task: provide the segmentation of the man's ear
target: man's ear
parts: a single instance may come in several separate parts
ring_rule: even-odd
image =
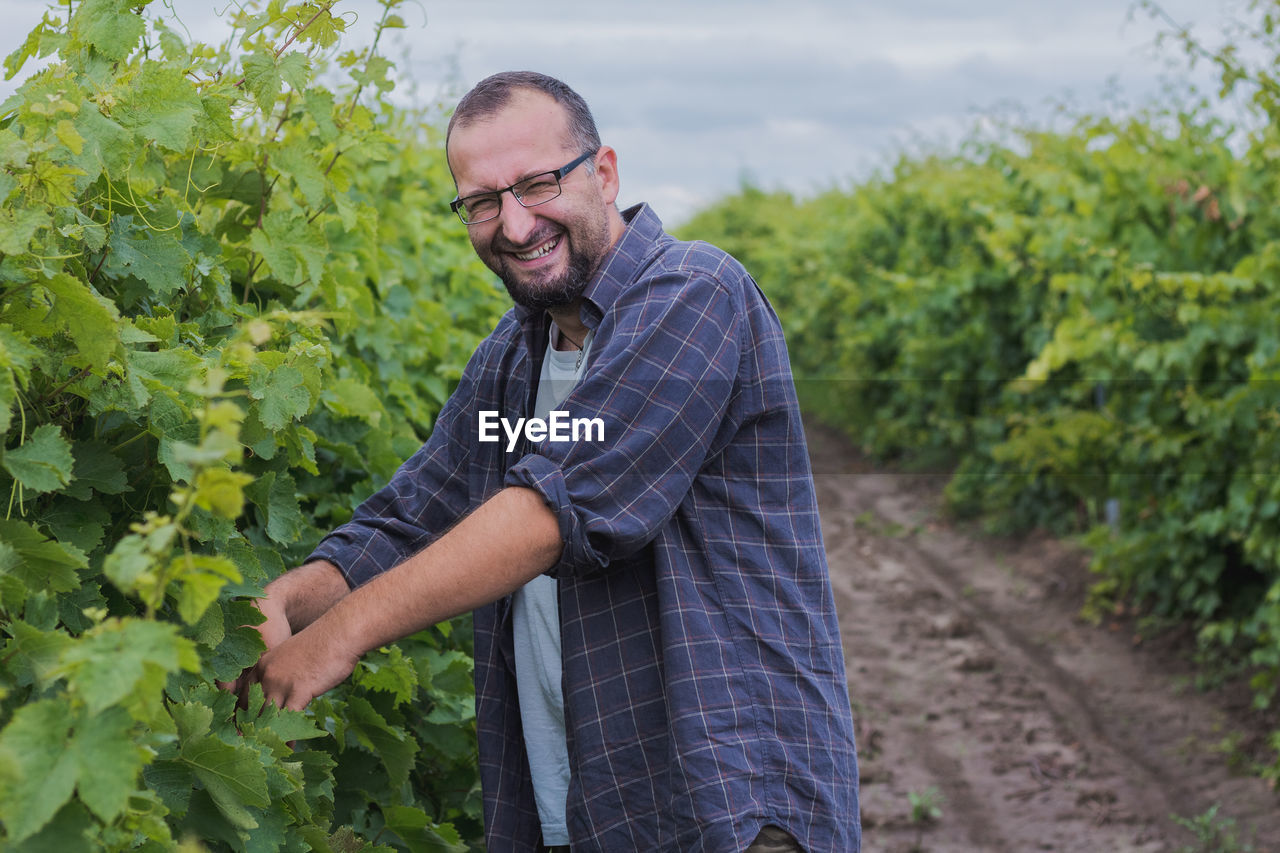
[[[602,146],[595,158],[596,172],[594,176],[600,183],[603,199],[606,205],[612,205],[618,196],[620,186],[617,165],[616,151],[609,146]]]

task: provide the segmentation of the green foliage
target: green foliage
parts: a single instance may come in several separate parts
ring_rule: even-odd
[[[0,107],[0,495],[0,823],[0,846],[8,850],[169,850],[197,838],[206,848],[236,850],[465,850],[480,828],[468,624],[443,625],[368,657],[351,682],[318,699],[304,715],[263,706],[260,691],[242,711],[214,682],[235,678],[262,650],[250,598],[342,521],[420,445],[473,347],[506,304],[442,202],[453,189],[434,132],[413,115],[372,100],[392,87],[391,65],[371,48],[340,57],[348,82],[323,83],[344,20],[328,2],[272,2],[231,12],[226,42],[214,46],[186,41],[137,2],[85,0],[52,11],[4,64],[10,78],[35,57],[53,58]],[[396,0],[383,0],[382,28],[401,26]]]
[[[921,792],[912,791],[908,792],[908,799],[910,807],[910,821],[914,824],[924,824],[936,822],[941,819],[943,814],[941,806],[944,801],[942,794],[936,786],[930,786]]]
[[[1233,819],[1218,817],[1219,804],[1215,804],[1202,814],[1191,818],[1175,815],[1171,816],[1179,825],[1193,833],[1196,843],[1179,847],[1180,853],[1251,853],[1256,847],[1250,842],[1240,840]]]
[[[1272,62],[1246,66],[1235,48],[1206,56],[1222,70],[1224,92],[1249,90],[1259,120],[1246,130],[1225,126],[1204,101],[1117,118],[1083,116],[1059,131],[1007,127],[997,138],[973,138],[954,156],[902,157],[887,175],[801,203],[749,188],[703,213],[683,230],[737,253],[763,286],[785,322],[801,400],[812,413],[842,428],[870,454],[955,466],[947,492],[951,507],[1004,531],[1038,527],[1086,536],[1100,580],[1096,598],[1128,599],[1154,618],[1192,622],[1207,648],[1244,658],[1253,668],[1257,702],[1271,704],[1280,685],[1280,339],[1280,219],[1276,213],[1280,115]],[[1239,31],[1274,58],[1275,4],[1253,4],[1254,25]]]

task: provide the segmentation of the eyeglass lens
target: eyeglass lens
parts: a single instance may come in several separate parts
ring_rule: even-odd
[[[527,207],[545,203],[559,196],[561,191],[559,182],[555,174],[550,172],[529,178],[513,186],[511,190],[521,204]],[[494,218],[498,215],[501,206],[500,195],[496,193],[489,193],[463,199],[460,211],[468,225]]]

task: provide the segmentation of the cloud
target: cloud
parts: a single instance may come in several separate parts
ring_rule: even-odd
[[[487,74],[507,68],[534,68],[563,78],[591,102],[604,136],[618,147],[631,192],[663,201],[668,219],[680,220],[696,204],[735,189],[745,173],[768,187],[787,187],[799,193],[866,172],[890,159],[895,148],[915,138],[957,138],[982,112],[1018,102],[1030,117],[1051,114],[1050,99],[1072,96],[1085,109],[1099,105],[1112,75],[1137,100],[1158,89],[1162,68],[1149,49],[1157,28],[1141,13],[1130,21],[1128,0],[1077,0],[1071,3],[977,0],[962,4],[946,0],[698,0],[649,0],[641,4],[498,0],[423,0],[424,15],[409,6],[403,12],[411,28],[385,42],[406,80],[391,97],[422,102],[465,89]],[[9,52],[41,16],[44,0],[0,0],[0,17],[12,25]],[[1224,14],[1222,4],[1197,0],[1163,0],[1173,17],[1211,30]],[[211,0],[174,0],[190,30],[212,40],[220,29]],[[363,45],[378,11],[374,0],[339,0],[358,19],[346,44]],[[14,86],[0,83],[0,100]]]

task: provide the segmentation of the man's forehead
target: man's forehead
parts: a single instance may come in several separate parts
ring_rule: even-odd
[[[499,168],[506,172],[523,169],[542,170],[555,168],[563,164],[542,162],[548,155],[557,154],[570,146],[566,112],[554,99],[540,92],[519,90],[499,109],[459,124],[453,128],[448,141],[448,159],[456,180],[463,177],[458,170],[466,171],[471,179],[486,182],[502,177],[470,173],[477,171],[487,173],[490,168]]]
[[[533,139],[548,138],[559,142],[567,133],[567,114],[563,107],[551,97],[539,91],[522,89],[514,92],[504,104],[496,109],[468,119],[455,126],[450,136],[450,146],[459,141],[470,145],[478,137],[482,139],[489,133],[498,132],[505,136],[514,133]]]

